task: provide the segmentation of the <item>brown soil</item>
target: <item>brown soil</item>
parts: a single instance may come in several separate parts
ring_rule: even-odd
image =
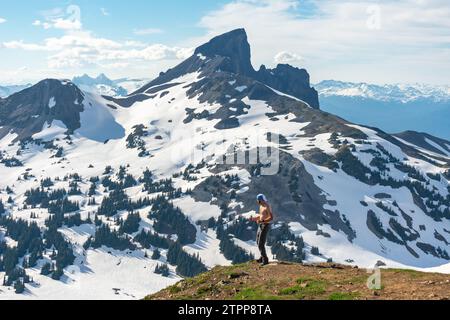
[[[286,263],[276,263],[263,267],[253,262],[241,265],[226,267],[217,267],[208,272],[193,278],[187,279],[145,298],[151,300],[412,300],[450,300],[450,276],[442,274],[423,273],[409,270],[391,269],[381,269],[381,289],[368,289],[367,282],[371,274],[364,269],[334,264],[324,264],[306,265]]]

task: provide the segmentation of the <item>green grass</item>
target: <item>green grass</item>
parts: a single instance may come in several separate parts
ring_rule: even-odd
[[[202,296],[200,295],[204,295],[215,290],[215,287],[213,286],[203,286],[198,288],[196,293],[198,294],[196,295]]]
[[[337,292],[330,294],[328,298],[330,300],[340,300],[338,301],[345,300],[354,300],[359,297],[359,293],[338,292]]]
[[[178,293],[182,291],[182,289],[176,285],[174,285],[168,288],[170,293],[173,294],[174,294]]]
[[[422,277],[426,274],[415,270],[407,269],[390,269],[388,270],[397,273],[401,273],[409,275],[414,278],[417,278]]]
[[[343,281],[339,281],[339,284],[347,284],[351,283],[356,284],[365,284],[367,281],[369,277],[369,275],[360,275],[345,279],[341,280]]]
[[[285,288],[280,290],[280,295],[287,296],[294,296],[299,299],[302,299],[308,297],[312,297],[319,296],[325,293],[327,283],[322,280],[317,280],[304,278],[300,278],[296,280],[297,285],[291,287]]]
[[[258,288],[245,288],[242,290],[233,297],[234,300],[277,300],[280,298],[279,297],[265,293],[262,289]]]

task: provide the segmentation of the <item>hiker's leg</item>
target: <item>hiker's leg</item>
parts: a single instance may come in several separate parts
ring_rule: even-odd
[[[261,238],[261,226],[258,226],[257,234],[256,238],[256,242],[259,249],[260,246]],[[262,262],[263,258],[262,255],[260,258],[255,261],[259,263]]]
[[[268,259],[265,246],[266,245],[267,235],[270,228],[270,225],[262,225],[260,235],[259,242],[258,246],[262,257],[266,262]]]

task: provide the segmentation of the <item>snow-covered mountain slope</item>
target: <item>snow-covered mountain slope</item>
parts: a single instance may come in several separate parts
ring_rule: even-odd
[[[16,85],[0,86],[0,98],[5,98],[15,93],[23,90],[32,86],[31,84],[27,84],[25,85]]]
[[[320,83],[314,86],[319,92],[322,110],[335,114],[356,123],[378,127],[388,132],[400,132],[413,129],[444,138],[450,140],[450,128],[447,120],[450,116],[450,86],[436,86],[421,84],[408,85],[404,84],[383,86],[363,83],[352,83],[329,80]]]
[[[113,97],[122,97],[127,95],[137,90],[149,81],[145,79],[133,79],[125,78],[114,80],[109,79],[105,74],[101,74],[94,79],[86,74],[79,77],[74,77],[72,81],[81,89],[85,91]]]
[[[450,157],[405,136],[392,136],[377,129],[356,125],[314,107],[315,91],[309,85],[309,76],[299,69],[290,69],[301,81],[298,88],[277,80],[282,73],[274,73],[274,78],[257,75],[250,63],[249,47],[245,31],[240,29],[215,38],[195,51],[194,55],[127,97],[108,97],[80,91],[74,83],[48,80],[0,102],[0,198],[4,208],[0,223],[0,278],[6,277],[8,287],[0,287],[0,299],[19,298],[141,298],[179,280],[183,276],[193,275],[215,265],[246,261],[255,255],[255,226],[242,218],[255,213],[255,195],[263,192],[270,200],[277,218],[268,242],[268,250],[274,258],[281,260],[322,262],[328,260],[371,267],[382,262],[392,267],[441,268],[449,263],[450,219]],[[434,146],[437,140],[428,138],[428,144]]]

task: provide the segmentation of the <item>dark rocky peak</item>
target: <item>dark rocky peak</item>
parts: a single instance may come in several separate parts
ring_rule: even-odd
[[[320,107],[318,93],[315,89],[311,87],[310,80],[310,76],[306,70],[297,68],[287,64],[279,64],[275,69],[267,69],[263,64],[257,73],[256,77],[258,80],[274,89],[287,94],[293,96],[306,102],[314,109],[319,109]]]
[[[274,70],[268,70],[263,66],[257,73],[253,68],[251,62],[251,49],[244,29],[237,29],[216,37],[196,49],[193,56],[184,61],[174,68],[162,73],[154,80],[132,94],[131,103],[143,99],[147,99],[149,94],[155,94],[154,89],[186,74],[196,72],[201,72],[203,78],[207,78],[212,81],[217,81],[216,73],[227,73],[233,75],[233,77],[246,78],[250,80],[260,82],[274,89],[302,100],[309,104],[312,108],[319,109],[319,100],[317,91],[310,86],[310,78],[306,70],[293,67],[289,65],[278,65]]]
[[[146,93],[150,89],[168,82],[187,74],[199,71],[204,76],[210,76],[216,72],[219,71],[251,77],[255,76],[255,72],[251,64],[251,59],[250,46],[247,40],[247,35],[244,29],[237,29],[216,37],[204,44],[200,46],[195,50],[193,55],[175,67],[170,69],[165,72],[161,72],[157,78],[135,92],[131,96]]]
[[[42,129],[45,122],[49,124],[54,120],[59,120],[63,122],[70,131],[77,130],[80,126],[80,114],[84,109],[83,107],[84,95],[80,89],[74,84],[67,80],[46,79],[29,88],[0,101],[0,138],[4,137],[8,132],[12,131],[18,134],[18,140],[28,138]]]
[[[237,29],[214,38],[207,43],[199,47],[195,51],[195,55],[202,55],[210,58],[214,58],[217,56],[228,58],[228,63],[224,64],[226,68],[223,68],[222,71],[227,71],[233,73],[249,76],[253,76],[255,71],[254,70],[251,63],[251,52],[250,45],[248,42],[247,35],[244,29]]]

